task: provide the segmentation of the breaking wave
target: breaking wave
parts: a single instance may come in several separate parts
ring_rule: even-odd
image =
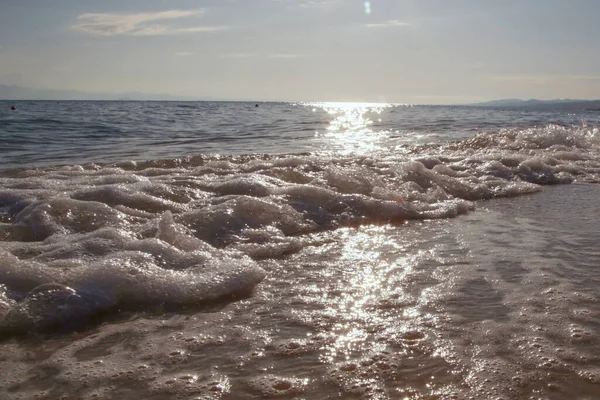
[[[362,156],[350,155],[310,154],[235,156],[229,157],[207,156],[140,162],[128,161],[110,165],[76,165],[35,169],[6,170],[0,173],[0,330],[5,333],[80,328],[90,320],[110,310],[146,311],[162,307],[196,307],[246,295],[269,273],[262,260],[277,259],[320,243],[312,233],[346,227],[379,224],[401,224],[408,220],[451,218],[472,211],[480,200],[530,194],[542,190],[543,185],[600,182],[600,133],[596,127],[550,125],[540,128],[503,130],[496,133],[483,133],[458,143],[430,145],[404,145]]]

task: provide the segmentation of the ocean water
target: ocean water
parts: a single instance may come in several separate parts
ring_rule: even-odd
[[[597,226],[600,204],[600,112],[562,105],[515,109],[375,104],[207,102],[35,102],[0,103],[0,399],[338,399],[600,399],[600,231]]]

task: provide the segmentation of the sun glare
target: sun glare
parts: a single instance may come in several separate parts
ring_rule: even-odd
[[[394,106],[393,104],[385,103],[360,103],[324,102],[322,103],[306,103],[305,106],[311,107],[315,111],[319,108],[325,111],[333,118],[324,132],[317,132],[315,138],[324,142],[326,148],[336,152],[340,152],[344,154],[363,154],[381,149],[381,142],[388,137],[388,133],[383,130],[374,129],[373,125],[381,120],[380,116],[385,110]]]

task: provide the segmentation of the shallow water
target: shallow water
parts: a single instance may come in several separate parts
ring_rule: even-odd
[[[181,157],[177,146],[153,150],[140,144],[143,153],[164,152],[165,158],[127,159],[131,147],[107,156],[104,163],[76,163],[79,158],[62,146],[25,157],[21,168],[0,170],[0,398],[99,399],[145,397],[151,399],[341,398],[370,399],[588,399],[600,397],[597,322],[600,309],[596,216],[600,210],[600,132],[594,123],[580,121],[571,111],[532,111],[510,123],[515,110],[422,109],[401,129],[395,117],[376,119],[404,111],[381,106],[313,104],[301,111],[323,116],[324,133],[306,133],[307,154],[278,154],[285,135],[268,145],[257,131],[237,143],[249,150],[240,154],[223,139],[228,155],[205,154],[192,147]],[[96,144],[88,144],[86,157],[98,151]],[[55,158],[62,151],[68,163]],[[239,116],[248,127],[250,117]],[[43,137],[33,147],[43,148]],[[247,154],[262,147],[262,154]]]
[[[286,259],[261,263],[268,275],[250,297],[203,312],[191,310],[182,314],[131,314],[124,320],[104,324],[84,333],[5,342],[2,348],[4,399],[43,398],[127,398],[134,395],[151,399],[186,398],[238,399],[272,397],[294,398],[525,399],[590,399],[600,397],[600,359],[598,355],[598,317],[600,310],[598,289],[600,252],[591,245],[600,239],[593,216],[600,210],[589,208],[590,200],[600,194],[598,186],[575,185],[550,188],[524,198],[484,202],[476,212],[454,219],[407,223],[400,226],[366,226],[313,235],[314,244]]]

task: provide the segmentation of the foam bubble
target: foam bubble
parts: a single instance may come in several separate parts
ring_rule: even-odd
[[[15,217],[15,224],[25,226],[29,229],[30,240],[42,240],[52,235],[93,231],[102,227],[121,224],[126,219],[124,215],[104,204],[88,201],[81,201],[64,198],[57,198],[49,201],[36,202],[28,206]]]
[[[285,377],[273,375],[265,375],[248,381],[251,387],[263,396],[268,397],[289,397],[303,393],[308,383],[308,379],[301,379],[290,377]]]
[[[153,213],[163,212],[167,210],[174,211],[182,211],[182,207],[172,201],[146,194],[139,190],[131,191],[127,187],[109,185],[111,186],[102,186],[75,192],[70,196],[77,200],[81,200],[87,202],[96,202],[103,203],[112,207],[119,205],[127,206],[127,207]]]
[[[229,157],[205,156],[183,159],[125,162],[110,166],[92,165],[11,171],[0,175],[0,251],[7,256],[0,260],[0,285],[5,285],[3,314],[20,315],[17,309],[45,309],[40,305],[47,301],[49,316],[61,297],[81,298],[91,311],[71,307],[73,314],[92,315],[110,307],[146,310],[162,303],[185,306],[250,292],[265,276],[265,259],[282,259],[313,244],[308,234],[346,227],[379,224],[403,224],[406,220],[450,218],[471,212],[484,200],[539,192],[544,185],[599,181],[597,151],[600,147],[598,128],[549,126],[527,129],[508,129],[493,133],[481,133],[470,139],[445,145],[406,146],[398,150],[360,156],[323,154],[270,155]],[[60,284],[49,294],[30,297],[28,292],[43,284]]]
[[[144,309],[164,305],[197,305],[237,295],[246,295],[266,274],[255,262],[234,252],[220,252],[204,243],[204,248],[195,246],[201,241],[192,237],[187,240],[177,236],[169,236],[190,251],[185,251],[157,238],[137,239],[113,228],[105,228],[86,234],[55,237],[43,244],[14,246],[13,252],[31,258],[24,261],[9,253],[1,259],[0,278],[4,285],[3,293],[7,300],[3,305],[4,320],[0,324],[8,331],[21,331],[82,326],[89,318],[116,306],[126,309]],[[85,264],[79,261],[87,258]]]

